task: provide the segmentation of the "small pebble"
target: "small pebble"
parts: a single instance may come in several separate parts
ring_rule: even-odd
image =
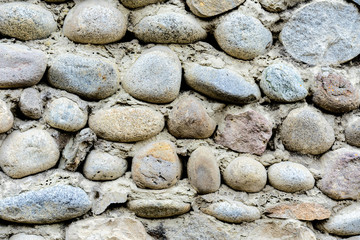
[[[189,212],[191,208],[190,204],[179,201],[169,200],[157,200],[141,199],[139,200],[135,200],[128,202],[127,207],[132,211],[139,217],[148,218],[165,218],[180,215]]]
[[[14,123],[14,117],[12,113],[5,102],[1,100],[0,101],[0,133],[2,133],[6,132],[11,129]]]
[[[186,0],[186,2],[190,9],[192,13],[198,16],[199,17],[210,17],[218,15],[226,12],[237,7],[245,1],[246,0],[209,0],[205,1],[201,0]]]
[[[303,2],[306,0],[259,0],[260,3],[262,7],[271,12],[280,12],[285,10],[288,8],[292,7],[301,2]]]
[[[346,142],[351,145],[358,147],[360,147],[360,118],[356,118],[349,122],[345,130],[345,134]]]
[[[24,233],[21,233],[14,235],[9,238],[9,240],[44,240],[46,239],[41,236],[35,235],[29,235]]]
[[[41,99],[40,94],[36,89],[31,88],[27,88],[23,90],[23,91],[20,98],[19,105],[20,110],[25,116],[30,118],[33,119],[39,119],[42,115],[43,104]]]
[[[146,6],[151,4],[160,3],[165,1],[167,0],[135,0],[137,1],[131,0],[121,0],[121,2],[125,7],[130,8],[138,8]]]

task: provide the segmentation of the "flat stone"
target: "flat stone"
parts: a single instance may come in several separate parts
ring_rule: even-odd
[[[81,188],[64,185],[49,187],[39,190],[25,192],[13,197],[10,197],[0,200],[0,218],[7,221],[32,224],[47,224],[59,222],[78,217],[86,213],[91,207],[91,202],[85,192]]]
[[[295,69],[285,64],[280,63],[278,64],[274,64],[269,66],[263,71],[262,76],[260,83],[260,87],[266,95],[268,97],[272,100],[280,102],[295,102],[304,99],[308,94],[308,92],[300,75]]]
[[[191,12],[199,17],[210,17],[218,15],[228,11],[237,7],[245,1],[246,0],[210,0],[206,1],[202,0],[186,0],[186,2],[189,7],[191,11]]]
[[[0,44],[0,88],[13,88],[26,87],[34,85],[38,83],[42,78],[45,72],[47,65],[47,58],[45,53],[39,50],[29,48],[29,47],[17,44]],[[0,27],[1,29],[1,22]]]
[[[122,86],[126,92],[128,92],[131,96],[144,101],[154,103],[168,103],[174,100],[178,96],[180,89],[182,74],[182,69],[181,64],[177,56],[170,48],[162,46],[156,46],[144,52],[128,70],[122,81]]]
[[[5,102],[0,99],[0,133],[2,133],[6,132],[11,129],[14,123],[14,117],[12,113]]]
[[[356,118],[349,122],[345,130],[345,134],[346,142],[351,145],[358,147],[360,147],[360,118]]]
[[[360,23],[360,13],[355,5],[343,2],[329,1],[322,1],[308,4],[293,14],[291,18],[284,26],[280,35],[280,39],[286,50],[293,58],[311,65],[327,65],[345,63],[360,54],[360,29],[357,27]]]
[[[220,125],[216,133],[215,140],[216,143],[229,148],[235,151],[239,152],[250,153],[260,155],[265,151],[267,144],[272,134],[272,124],[265,117],[258,113],[252,110],[244,112],[235,115],[231,114],[226,115],[225,119],[222,125]]]
[[[55,166],[59,158],[60,153],[59,152],[58,146],[54,139],[47,131],[34,128],[24,132],[16,131],[7,136],[0,148],[0,165],[3,171],[9,176],[13,178],[20,178],[47,170]]]
[[[9,238],[9,240],[44,240],[46,239],[41,236],[35,235],[29,235],[24,233],[21,233],[14,235]]]
[[[325,152],[330,149],[333,144],[335,140],[334,131],[333,129],[323,116],[322,114],[309,107],[303,107],[291,111],[283,122],[281,127],[280,134],[281,139],[284,145],[287,150],[299,152],[305,154],[311,154],[316,155],[321,154]]]
[[[232,188],[239,191],[251,192],[251,193],[260,191],[265,187],[267,180],[267,173],[265,167],[261,163],[250,157],[242,156],[244,157],[239,157],[231,161],[229,165],[226,168],[223,174],[224,179],[226,184]]]
[[[212,98],[222,101],[238,104],[243,104],[255,101],[259,99],[261,95],[259,88],[256,84],[251,83],[247,81],[241,76],[235,72],[227,69],[217,69],[210,67],[202,66],[195,63],[185,65],[185,75],[184,75],[186,83],[192,88],[201,93]]]
[[[307,221],[322,220],[327,219],[330,217],[331,213],[328,209],[324,208],[322,205],[315,203],[295,203],[293,204],[280,204],[274,207],[269,208],[265,211],[268,213],[267,216],[273,218],[277,218],[286,219],[290,218],[295,219]]]
[[[292,7],[301,2],[303,2],[306,0],[259,0],[260,3],[262,7],[271,12],[280,12],[285,10],[288,8]]]
[[[137,8],[146,6],[151,4],[160,3],[165,1],[167,0],[135,0],[137,1],[131,0],[121,0],[121,2],[125,7],[130,8]]]
[[[74,42],[82,43],[105,44],[118,41],[125,35],[127,27],[127,20],[123,14],[116,7],[105,1],[99,1],[92,0],[88,1],[84,1],[77,4],[71,9],[64,20],[63,31],[64,35]]]
[[[181,98],[176,105],[174,105],[172,110],[169,114],[167,123],[168,129],[171,134],[177,138],[192,138],[199,139],[208,138],[212,135],[215,130],[216,126],[216,122],[207,114],[206,110],[199,100],[194,97],[190,97]]]
[[[33,119],[38,119],[42,116],[43,106],[39,91],[33,88],[27,88],[22,91],[20,98],[19,105],[20,110],[25,116],[30,118]]]
[[[118,178],[122,176],[126,172],[128,164],[126,160],[109,154],[110,153],[103,152],[96,150],[90,152],[87,157],[83,168],[83,172],[85,177],[91,180],[113,180]]]
[[[205,30],[199,24],[196,19],[190,16],[177,13],[170,12],[168,13],[162,13],[152,16],[148,16],[143,18],[136,26],[134,30],[135,36],[140,40],[144,42],[163,43],[178,43],[182,44],[187,43],[192,43],[206,38],[207,34]]]
[[[262,25],[262,23],[257,19],[253,17],[245,15],[239,12],[235,12],[230,14],[222,20],[215,30],[214,35],[217,42],[222,49],[228,54],[233,57],[245,60],[249,60],[253,59],[258,56],[264,54],[267,50],[272,44],[272,35],[270,31]]]
[[[118,90],[120,76],[116,65],[103,58],[96,57],[85,57],[73,54],[62,54],[55,58],[52,65],[50,67],[47,75],[49,83],[54,87],[76,94],[87,99],[98,100],[106,98],[114,94]]]
[[[187,163],[187,173],[191,186],[195,188],[196,191],[200,194],[206,194],[216,192],[220,187],[221,181],[221,177],[219,167],[217,163],[214,155],[211,148],[207,147],[201,146],[194,151],[191,155]]]
[[[291,162],[282,162],[271,165],[268,170],[268,175],[269,183],[275,188],[282,191],[291,193],[299,191],[304,191],[312,189],[314,186],[315,180],[313,176],[308,169],[304,166],[300,164]]]
[[[137,216],[145,218],[163,218],[175,216],[183,214],[189,212],[191,208],[190,204],[179,201],[169,200],[157,200],[142,199],[138,200],[129,201],[127,205],[130,210],[134,212]]]
[[[133,158],[131,171],[133,180],[138,187],[142,188],[159,189],[163,189],[168,188],[176,184],[180,178],[181,172],[181,163],[177,155],[176,150],[174,144],[167,140],[163,140],[159,141],[153,142],[145,146],[136,152]]]
[[[102,109],[89,117],[89,126],[96,134],[98,136],[107,140],[123,142],[132,142],[144,140],[152,137],[161,132],[164,127],[164,118],[162,114],[148,107],[115,107],[113,108],[104,110]]]

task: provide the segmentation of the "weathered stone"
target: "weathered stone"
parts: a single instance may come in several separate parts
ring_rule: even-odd
[[[14,117],[12,113],[5,102],[0,99],[0,133],[2,133],[6,132],[12,128],[14,121]]]
[[[167,200],[157,200],[142,199],[138,200],[129,201],[127,205],[131,211],[135,212],[137,216],[145,218],[163,218],[175,216],[183,214],[190,211],[191,207],[190,203],[179,202],[181,201]]]
[[[308,169],[304,166],[300,164],[291,162],[282,162],[271,165],[268,170],[268,175],[269,183],[275,188],[282,191],[287,192],[293,192],[311,190],[314,186],[315,180],[313,176]]]
[[[26,116],[32,119],[39,119],[42,115],[43,104],[41,99],[40,94],[36,89],[31,88],[27,88],[23,90],[23,91],[20,98],[19,105],[20,111]]]
[[[111,204],[119,204],[124,203],[128,201],[128,194],[131,190],[127,187],[121,187],[117,184],[120,182],[115,181],[111,181],[106,183],[102,183],[100,189],[97,189],[97,193],[96,197],[93,202],[92,208],[92,212],[96,215],[102,214]]]
[[[21,40],[29,40],[42,39],[47,37],[53,32],[57,31],[57,25],[55,21],[51,12],[37,5],[29,3],[23,2],[13,2],[11,3],[6,3],[1,5],[0,12],[0,33],[12,37],[17,38]]]
[[[29,47],[17,44],[0,44],[0,88],[11,88],[26,87],[31,86],[36,84],[40,81],[44,74],[47,66],[47,58],[45,53],[39,50],[29,48]],[[0,13],[1,15],[1,8]],[[1,29],[1,22],[0,27]]]
[[[230,162],[230,163],[226,168],[223,174],[224,179],[226,184],[232,188],[236,190],[248,192],[258,192],[262,190],[265,186],[267,181],[267,173],[265,167],[260,163],[254,159],[249,157],[239,157]]]
[[[255,154],[260,155],[265,151],[267,144],[272,134],[272,124],[264,117],[260,114],[252,110],[251,110],[235,115],[230,114],[226,115],[224,123],[220,126],[216,133],[215,140],[216,143],[222,145],[231,149],[238,152],[251,153]]]
[[[72,54],[63,54],[56,57],[48,72],[48,80],[51,85],[57,88],[65,90],[69,92],[77,94],[83,98],[97,100],[109,97],[116,92],[119,86],[119,81],[120,77],[116,65],[103,58],[85,57]]]
[[[295,69],[284,64],[274,64],[269,66],[263,71],[262,76],[260,83],[260,86],[264,93],[272,100],[280,102],[293,102],[301,100],[305,98],[308,94],[308,92],[300,75]]]
[[[200,0],[186,0],[186,2],[192,12],[196,15],[200,17],[210,17],[218,15],[228,11],[235,8],[244,2],[245,0],[210,0],[206,1]]]
[[[121,0],[121,2],[125,7],[132,8],[136,8],[143,7],[147,5],[158,3],[166,1],[167,0],[135,0],[137,1],[131,0]]]
[[[127,72],[123,79],[122,84],[124,90],[134,97],[141,100],[154,103],[167,103],[173,101],[178,96],[180,89],[182,73],[182,69],[181,64],[177,56],[170,48],[162,46],[156,46],[144,52],[136,61]]]
[[[148,16],[143,18],[136,26],[134,30],[135,36],[142,41],[146,42],[161,43],[192,43],[202,39],[206,38],[207,34],[206,32],[194,18],[190,16],[172,12],[170,13],[162,13],[152,16]]]
[[[355,5],[343,2],[329,1],[312,2],[293,14],[290,20],[284,26],[280,35],[280,39],[288,53],[295,59],[311,65],[320,65],[339,64],[348,61],[360,54],[360,31],[357,27],[360,23],[360,15],[358,10]]]
[[[181,163],[176,153],[176,149],[174,145],[170,141],[166,140],[161,141],[153,142],[138,150],[133,158],[131,171],[132,173],[132,178],[138,187],[142,188],[161,189],[168,188],[175,185],[180,178],[181,172]]]
[[[31,129],[24,132],[16,131],[12,132],[4,141],[0,148],[0,165],[3,171],[9,176],[13,178],[19,178],[44,171],[56,165],[60,155],[57,143],[55,141],[47,131],[39,129]]]
[[[21,233],[11,236],[9,240],[44,240],[46,239],[41,236],[35,235],[29,235],[24,233]]]
[[[115,107],[110,109],[97,111],[95,114],[90,116],[89,123],[90,128],[100,137],[111,141],[128,142],[133,142],[148,139],[160,133],[164,127],[164,118],[162,114],[148,107]]]
[[[88,0],[78,3],[75,7],[70,10],[65,19],[63,29],[64,35],[74,42],[98,44],[105,44],[117,41],[121,39],[125,35],[127,26],[127,20],[123,14],[116,7],[105,1]]]
[[[311,154],[315,155],[323,153],[330,149],[335,140],[334,131],[330,125],[322,115],[322,114],[309,107],[304,107],[293,110],[288,114],[287,118],[283,121],[281,129],[280,134],[281,139],[287,150],[299,152],[305,154]]]
[[[301,220],[309,221],[320,220],[328,219],[330,217],[331,213],[328,209],[324,208],[322,205],[315,203],[295,203],[293,204],[281,204],[274,207],[269,208],[266,210],[268,217],[275,218],[287,219],[290,218]]]
[[[258,86],[247,81],[241,76],[235,72],[227,69],[217,69],[210,67],[202,66],[195,63],[185,65],[185,74],[184,76],[187,84],[194,89],[212,98],[222,101],[238,104],[243,104],[255,101],[259,99],[261,95]]]
[[[46,224],[64,221],[70,219],[83,215],[91,208],[91,202],[85,192],[81,188],[64,185],[54,186],[35,191],[30,191],[17,195],[19,196],[10,197],[0,200],[0,218],[11,222],[35,224]]]
[[[345,134],[346,142],[351,145],[358,147],[360,147],[360,118],[356,118],[349,122],[345,130]]]
[[[260,3],[262,7],[271,12],[280,12],[285,10],[288,8],[292,7],[301,2],[303,2],[306,0],[259,0]]]
[[[219,167],[217,163],[214,155],[210,147],[199,147],[192,153],[188,161],[187,166],[187,172],[190,184],[192,185],[199,194],[205,194],[215,192],[219,189],[221,182],[221,177]]]
[[[257,19],[253,17],[245,15],[239,12],[234,12],[226,17],[216,28],[214,34],[216,40],[220,47],[228,54],[234,57],[245,60],[250,60],[256,57],[265,53],[267,49],[271,46],[272,42],[272,35],[270,31],[263,26],[261,22]]]

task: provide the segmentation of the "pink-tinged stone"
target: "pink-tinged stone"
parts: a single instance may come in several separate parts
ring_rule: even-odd
[[[324,208],[322,205],[315,203],[297,203],[293,204],[281,204],[274,207],[270,208],[267,209],[268,217],[275,218],[287,219],[289,218],[308,221],[321,220],[327,219],[330,217],[331,213],[328,209]]]

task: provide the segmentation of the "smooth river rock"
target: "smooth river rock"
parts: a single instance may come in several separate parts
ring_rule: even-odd
[[[120,0],[123,5],[128,8],[137,8],[146,6],[151,4],[160,3],[166,1],[166,0],[135,0]]]
[[[42,116],[43,106],[42,100],[39,91],[33,88],[27,88],[22,91],[20,98],[19,105],[20,110],[25,116],[30,118],[33,119],[38,119]]]
[[[138,200],[129,201],[127,205],[131,211],[135,212],[137,216],[145,218],[163,218],[175,216],[183,214],[190,211],[191,207],[190,203],[185,203],[180,201],[168,200],[157,200],[142,199]]]
[[[245,1],[246,0],[209,0],[205,1],[201,0],[186,0],[186,2],[190,9],[192,13],[200,17],[210,17],[218,15],[228,11],[237,7]]]
[[[355,118],[350,121],[345,129],[345,134],[346,142],[351,145],[358,147],[360,147],[360,118],[358,117],[356,118]]]
[[[267,216],[272,218],[289,219],[289,218],[307,221],[322,220],[330,218],[331,213],[328,209],[324,208],[321,204],[307,202],[309,203],[292,203],[290,204],[286,203],[280,204],[274,207],[269,208],[266,210]]]
[[[12,113],[5,102],[0,99],[0,133],[2,133],[6,132],[11,129],[14,123],[14,117]]]

